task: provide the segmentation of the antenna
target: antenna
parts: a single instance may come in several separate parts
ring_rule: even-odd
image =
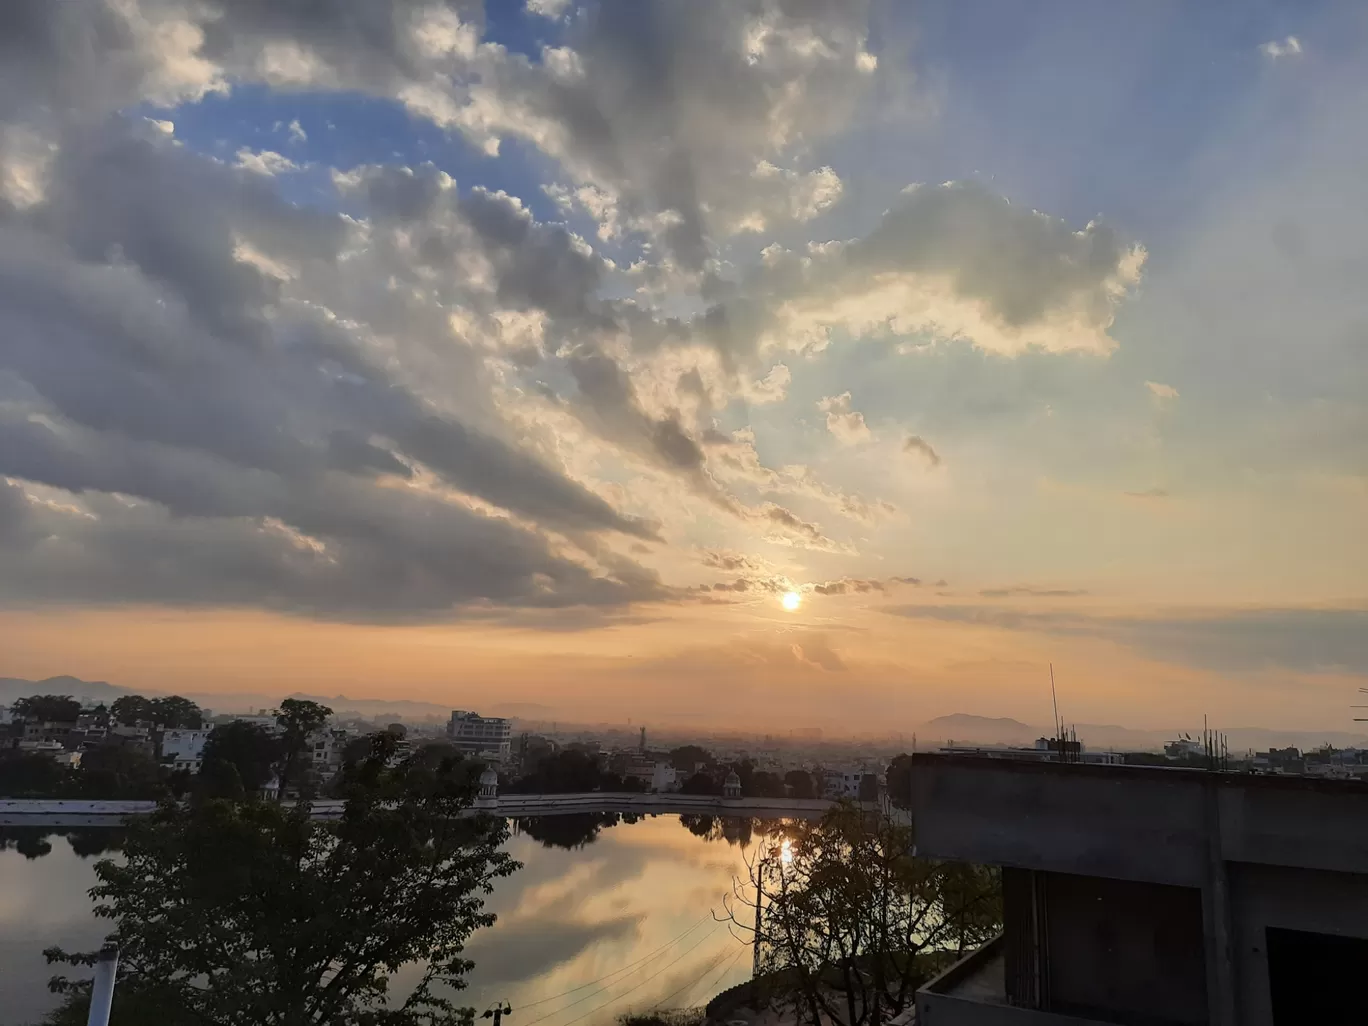
[[[1057,697],[1052,662],[1050,662],[1049,667],[1054,717],[1054,727],[1056,738],[1058,738],[1061,729],[1057,701]]]

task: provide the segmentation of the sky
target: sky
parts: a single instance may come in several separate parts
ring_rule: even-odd
[[[834,0],[333,0],[11,0],[0,6],[0,674],[33,678],[65,673],[148,689],[415,698],[475,708],[522,702],[570,718],[887,731],[954,710],[1049,723],[1052,663],[1066,720],[1160,727],[1217,723],[1345,729],[1368,671],[1368,12],[1358,2],[1066,2]]]

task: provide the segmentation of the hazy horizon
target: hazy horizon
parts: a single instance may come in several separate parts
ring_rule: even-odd
[[[62,674],[169,692],[343,694],[469,706],[530,702],[602,716],[871,731],[957,712],[1049,723],[1051,663],[1066,721],[1153,728],[1211,722],[1349,732],[1368,677],[1368,177],[1368,7],[1347,1],[1186,5],[857,0],[360,1],[268,7],[182,0],[19,3],[0,63],[0,674],[33,679]]]

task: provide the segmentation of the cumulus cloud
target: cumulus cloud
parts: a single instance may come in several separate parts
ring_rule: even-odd
[[[932,468],[940,465],[941,458],[933,446],[920,436],[916,435],[910,435],[904,440],[902,448],[904,452],[921,456]]]
[[[871,440],[872,436],[862,413],[851,408],[852,394],[848,391],[839,395],[822,398],[816,403],[818,410],[826,414],[826,425],[829,432],[843,444],[852,445]]]
[[[939,339],[964,338],[986,351],[1011,355],[1030,350],[1108,353],[1115,345],[1108,333],[1119,303],[1139,279],[1146,252],[1098,220],[1075,230],[1059,219],[1009,203],[976,183],[951,183],[943,186],[909,188],[869,235],[859,239],[810,245],[805,253],[771,249],[739,294],[714,306],[696,324],[698,334],[734,361],[743,361],[772,350],[821,351],[837,333],[923,335]]]
[[[590,541],[598,532],[652,539],[655,528],[623,514],[544,459],[424,396],[374,358],[364,327],[332,315],[309,293],[311,280],[332,278],[351,231],[341,216],[290,206],[258,174],[195,156],[158,131],[117,124],[66,133],[40,204],[24,217],[0,222],[0,416],[0,474],[8,477],[1,575],[4,601],[141,601],[256,605],[347,617],[440,616],[464,606],[612,605],[666,595],[653,574]],[[501,200],[468,194],[462,209],[469,238],[494,267],[494,281],[537,263],[542,242]],[[262,271],[261,261],[292,269],[286,279]]]
[[[268,177],[299,170],[299,165],[278,152],[267,150],[255,152],[247,148],[240,148],[236,154],[235,166]]]
[[[1273,60],[1300,55],[1304,51],[1299,38],[1293,35],[1289,35],[1281,40],[1273,40],[1262,43],[1259,47],[1260,52],[1266,57]]]
[[[1162,405],[1177,399],[1179,395],[1178,390],[1172,386],[1164,383],[1146,380],[1145,385],[1151,396],[1155,402]]]

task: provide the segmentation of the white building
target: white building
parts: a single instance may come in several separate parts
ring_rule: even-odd
[[[198,774],[202,766],[204,746],[210,731],[206,729],[170,729],[163,732],[160,747],[160,760],[174,770],[187,770],[192,774]]]
[[[504,762],[511,755],[511,743],[512,725],[509,719],[497,717],[483,717],[474,712],[453,709],[447,728],[447,734],[452,744],[464,754],[492,757]]]
[[[845,770],[829,770],[824,773],[824,796],[831,799],[846,798],[855,799],[859,797],[861,782],[865,771],[858,769],[847,769]]]
[[[342,768],[344,750],[351,737],[345,730],[325,729],[310,734],[306,742],[306,756],[313,771],[323,777],[331,777]]]
[[[663,762],[657,762],[654,767],[651,778],[651,790],[659,793],[678,791],[680,785],[677,772],[671,764]]]

